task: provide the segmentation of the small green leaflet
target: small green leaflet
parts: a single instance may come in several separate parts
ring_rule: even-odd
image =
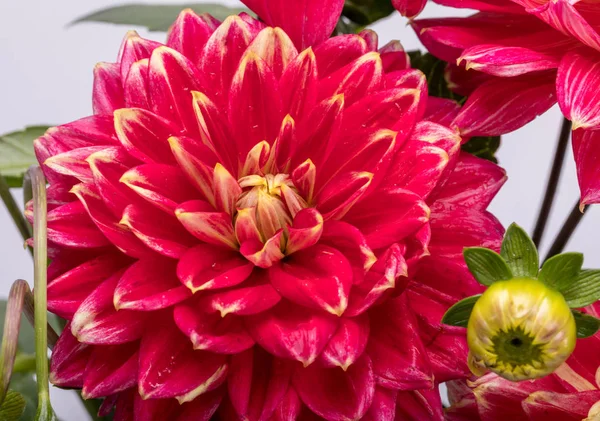
[[[600,328],[600,319],[584,313],[577,311],[573,310],[573,315],[575,319],[576,325],[577,334],[577,338],[586,338],[594,335]]]
[[[579,273],[580,273],[583,262],[583,254],[573,252],[569,252],[553,256],[544,263],[539,274],[539,280],[559,291],[562,291],[570,286],[571,283],[575,281]]]
[[[37,138],[43,135],[49,126],[31,126],[23,130],[1,135],[0,136],[0,174],[5,177],[10,187],[21,187],[24,174],[31,165],[38,164],[34,152],[33,145],[33,141]]]
[[[463,327],[467,327],[469,318],[475,304],[482,295],[476,295],[474,296],[468,297],[458,302],[451,307],[444,315],[442,319],[442,323],[449,325]]]
[[[478,247],[464,248],[463,254],[467,265],[470,271],[479,283],[486,286],[490,286],[493,282],[512,279],[512,274],[510,269],[507,264],[501,256],[492,250]]]
[[[586,269],[581,271],[573,281],[565,288],[561,291],[568,305],[572,308],[579,308],[584,307],[593,303],[600,299],[600,270],[592,270]]]
[[[84,22],[100,22],[126,25],[145,26],[151,31],[157,31],[166,32],[183,9],[191,9],[198,14],[208,13],[220,21],[231,15],[236,15],[243,12],[251,13],[247,8],[233,7],[229,7],[218,4],[207,3],[205,4],[195,4],[190,4],[168,5],[129,4],[103,9],[77,19],[72,24]]]
[[[537,278],[539,270],[539,259],[537,249],[532,240],[522,228],[513,222],[507,229],[501,248],[501,254],[511,270],[514,277],[520,277]]]

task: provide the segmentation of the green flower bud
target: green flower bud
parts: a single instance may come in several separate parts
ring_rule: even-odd
[[[469,318],[467,333],[469,349],[469,366],[474,374],[481,375],[490,370],[509,380],[516,381],[539,378],[550,374],[566,360],[574,349],[576,341],[576,327],[573,315],[563,296],[536,279],[517,278],[493,283],[477,301]]]

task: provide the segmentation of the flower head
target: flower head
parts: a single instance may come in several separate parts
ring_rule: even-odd
[[[467,366],[447,363],[457,351],[466,354],[464,334],[443,328],[439,322],[444,310],[475,287],[460,257],[463,246],[498,246],[503,229],[485,209],[506,178],[503,171],[493,164],[460,152],[460,136],[451,129],[423,119],[427,100],[425,75],[407,67],[406,55],[397,41],[378,49],[376,34],[349,35],[303,44],[311,37],[294,36],[243,14],[220,21],[185,10],[171,28],[166,46],[129,34],[124,40],[117,63],[99,64],[95,70],[94,115],[50,130],[36,142],[36,153],[50,182],[48,228],[54,258],[49,269],[48,308],[69,321],[52,355],[51,378],[58,386],[82,388],[85,398],[105,397],[106,411],[116,404],[118,419],[209,419],[217,409],[222,419],[295,419],[301,413],[330,420],[382,418],[386,412],[441,414],[435,382],[467,376]],[[453,273],[449,280],[434,271]],[[291,25],[299,31],[312,25]]]
[[[475,373],[480,375],[488,368],[508,380],[522,380],[542,377],[552,372],[566,360],[575,347],[576,337],[575,321],[571,311],[561,294],[545,285],[539,280],[523,278],[497,282],[491,285],[476,303],[468,323],[469,363]]]

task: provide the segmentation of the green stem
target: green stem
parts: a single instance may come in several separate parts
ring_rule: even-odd
[[[48,345],[47,312],[47,210],[46,183],[41,169],[37,167],[29,170],[33,187],[34,221],[34,315],[36,362],[36,372],[38,395],[38,406],[35,421],[53,421],[57,419],[50,402],[49,391],[49,373],[47,349]]]
[[[30,238],[32,234],[30,228],[30,226],[16,202],[11,194],[9,186],[4,177],[0,173],[0,196],[8,211],[19,231],[24,241]]]

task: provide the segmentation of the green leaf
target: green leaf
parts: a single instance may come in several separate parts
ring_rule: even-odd
[[[0,407],[0,421],[18,421],[24,412],[26,404],[25,398],[19,393],[13,390],[9,390],[6,396],[4,401]]]
[[[236,15],[242,12],[251,13],[247,8],[225,6],[218,4],[208,3],[204,4],[154,5],[144,4],[130,4],[107,8],[76,19],[72,24],[83,22],[101,22],[126,25],[145,26],[151,31],[159,31],[166,32],[183,9],[191,9],[198,14],[204,13],[208,13],[219,20],[224,20],[227,16]]]
[[[497,253],[489,249],[477,247],[464,248],[463,254],[467,265],[469,269],[478,282],[484,285],[489,286],[496,281],[505,280],[509,280],[513,278],[511,271],[504,259]]]
[[[499,147],[501,139],[500,136],[495,136],[491,137],[474,137],[468,140],[461,148],[462,150],[472,154],[473,155],[496,163],[498,162],[495,156],[495,154]]]
[[[507,263],[514,277],[521,277],[536,278],[539,270],[539,259],[536,247],[531,239],[523,229],[514,223],[509,226],[506,232],[501,249],[501,255]]]
[[[24,420],[33,420],[35,416],[38,401],[37,394],[37,387],[33,375],[29,374],[13,373],[10,384],[10,390],[13,390],[21,394],[26,403],[24,412],[21,419]]]
[[[37,163],[33,148],[33,141],[37,138],[43,135],[49,126],[32,126],[20,131],[10,133],[0,136],[0,174],[5,177],[10,187],[21,187],[24,174],[30,166]]]
[[[355,23],[364,26],[371,24],[378,20],[386,17],[393,13],[395,9],[389,0],[346,0],[343,10],[343,16]]]
[[[539,274],[539,280],[560,291],[568,287],[575,279],[581,270],[583,262],[583,254],[573,252],[569,252],[553,256],[544,263]]]
[[[463,327],[467,327],[468,321],[474,306],[477,301],[481,295],[476,295],[474,296],[468,297],[458,302],[448,309],[448,310],[444,315],[442,319],[442,323],[449,325]]]
[[[584,307],[593,303],[600,299],[600,270],[591,270],[582,270],[570,284],[561,291],[568,305],[572,308],[579,308]]]
[[[586,338],[594,335],[600,328],[600,319],[599,319],[588,314],[573,310],[572,312],[575,320],[577,333],[577,338]]]

